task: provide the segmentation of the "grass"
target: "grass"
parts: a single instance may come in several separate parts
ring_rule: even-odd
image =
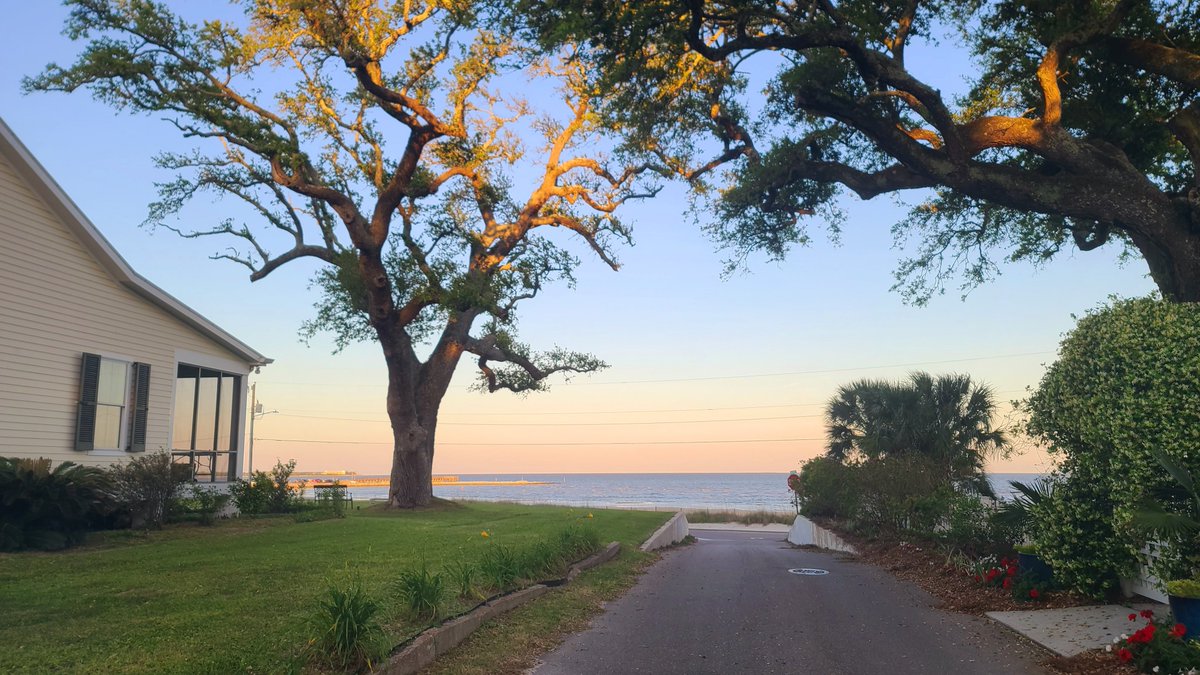
[[[689,510],[684,513],[689,522],[696,523],[726,523],[761,524],[780,523],[790,525],[795,521],[796,514],[792,512],[777,512],[761,510],[755,511],[704,510]]]
[[[572,582],[530,603],[486,623],[459,647],[437,660],[423,675],[521,675],[535,665],[539,656],[551,650],[573,633],[586,629],[591,618],[602,612],[604,603],[618,597],[635,583],[638,575],[657,555],[638,551],[636,545],[626,542],[619,557],[614,561],[583,573]]]
[[[57,553],[0,554],[0,673],[41,671],[190,673],[275,672],[300,669],[314,611],[332,582],[349,577],[359,580],[367,596],[383,605],[379,616],[390,642],[396,644],[425,627],[404,608],[392,585],[401,572],[425,564],[441,571],[457,560],[480,560],[491,546],[522,547],[555,536],[585,513],[578,509],[473,503],[402,513],[367,509],[352,511],[347,518],[305,523],[284,519],[245,519],[223,522],[213,527],[182,526],[148,534],[122,532],[100,537],[84,548]],[[596,517],[588,521],[605,541],[619,541],[633,549],[670,516],[666,513],[592,510]],[[472,605],[475,599],[459,599],[447,611]]]

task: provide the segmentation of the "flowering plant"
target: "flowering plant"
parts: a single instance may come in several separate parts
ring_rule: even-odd
[[[1200,664],[1200,643],[1182,640],[1186,630],[1185,625],[1166,619],[1155,620],[1154,612],[1149,609],[1127,615],[1130,622],[1137,622],[1140,618],[1146,623],[1131,634],[1123,634],[1115,639],[1106,649],[1122,662],[1132,664],[1144,673],[1152,673],[1197,675]]]
[[[1050,585],[1029,574],[1022,574],[1019,569],[1018,559],[1003,557],[998,560],[989,556],[975,561],[967,572],[977,584],[987,587],[997,587],[1011,592],[1013,598],[1018,601],[1035,601],[1044,600],[1050,589]]]
[[[1002,558],[998,561],[989,556],[976,561],[969,572],[975,582],[985,586],[1002,588],[1009,591],[1016,582],[1019,569],[1017,559]]]

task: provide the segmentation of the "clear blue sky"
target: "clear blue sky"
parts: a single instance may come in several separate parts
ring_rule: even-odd
[[[993,385],[1005,402],[1037,382],[1073,317],[1113,295],[1137,296],[1153,290],[1140,260],[1120,268],[1115,248],[1066,255],[1044,270],[1009,265],[1000,278],[960,300],[953,291],[924,308],[907,307],[889,288],[900,252],[893,249],[889,229],[905,210],[888,198],[845,202],[849,215],[839,246],[816,234],[812,247],[797,250],[783,264],[752,263],[748,273],[722,280],[722,255],[691,225],[683,192],[675,188],[646,203],[630,205],[622,216],[634,225],[636,245],[620,253],[623,269],[616,273],[586,255],[577,290],[555,287],[523,308],[521,334],[535,347],[563,346],[595,353],[613,366],[605,372],[525,398],[466,392],[473,368],[466,360],[443,406],[436,472],[683,471],[787,471],[822,450],[820,407],[838,385],[859,377],[900,377],[917,366],[934,372],[962,371]],[[384,367],[375,344],[363,344],[333,356],[327,340],[301,345],[296,329],[312,312],[308,262],[289,266],[252,285],[241,266],[206,259],[219,244],[139,229],[157,182],[170,178],[151,164],[156,151],[191,147],[164,121],[114,112],[83,93],[21,95],[18,82],[51,61],[70,62],[78,48],[60,34],[64,10],[52,2],[28,3],[1,0],[6,26],[0,50],[0,115],[137,271],[276,361],[257,378],[259,398],[280,413],[261,420],[255,434],[259,439],[309,439],[327,443],[256,440],[256,466],[278,457],[297,457],[302,468],[385,472],[390,465],[389,432],[383,408]],[[951,88],[964,64],[961,51],[945,45],[913,67]],[[994,467],[1001,470],[1041,470],[1048,464],[1041,453],[1035,451]],[[195,227],[204,227],[222,216],[221,204],[201,204],[187,212]]]

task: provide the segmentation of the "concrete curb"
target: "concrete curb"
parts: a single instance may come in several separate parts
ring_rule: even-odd
[[[639,547],[641,551],[651,551],[678,543],[689,535],[689,524],[684,513],[679,511],[654,533]]]
[[[619,542],[611,542],[604,550],[582,561],[571,566],[567,572],[566,581],[568,582],[573,580],[582,572],[614,559],[619,554],[621,546]]]
[[[377,672],[387,675],[413,675],[431,664],[439,657],[452,650],[464,641],[486,621],[531,601],[549,592],[551,587],[542,583],[521,590],[491,599],[469,612],[423,632],[413,639],[399,652],[389,657]],[[602,551],[570,566],[564,583],[574,579],[581,573],[615,558],[620,553],[620,542],[612,542]]]
[[[858,555],[857,550],[850,544],[846,542],[833,532],[819,526],[803,516],[797,515],[787,539],[791,543],[798,546],[814,546],[833,551]]]

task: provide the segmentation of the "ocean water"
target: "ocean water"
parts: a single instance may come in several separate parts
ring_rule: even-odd
[[[682,508],[787,511],[792,509],[785,473],[674,474],[655,473],[651,474],[458,474],[459,481],[543,481],[544,485],[497,485],[477,486],[435,485],[433,490],[436,497],[453,500],[497,501],[568,505],[585,507],[660,510]],[[988,474],[998,496],[1004,498],[1010,495],[1009,480],[1032,481],[1041,474]],[[349,489],[355,499],[386,499],[387,487],[358,487]],[[355,476],[359,478],[374,478],[378,476]]]

